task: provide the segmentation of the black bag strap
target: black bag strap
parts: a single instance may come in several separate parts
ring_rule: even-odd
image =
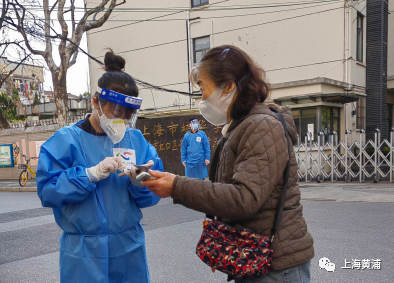
[[[288,181],[290,173],[290,163],[291,159],[290,152],[290,145],[289,140],[288,129],[286,123],[282,114],[274,112],[275,115],[277,116],[281,123],[284,129],[288,148],[289,159],[286,167],[284,173],[284,184],[278,205],[276,210],[273,227],[271,231],[271,242],[273,241],[274,237],[274,236],[279,228],[282,218],[282,214],[284,205],[286,198],[286,194],[288,186]]]
[[[219,156],[223,146],[225,139],[223,136],[219,141],[217,145],[216,149],[212,158],[212,160],[209,175],[209,179],[211,182],[215,182],[216,173],[219,160]]]
[[[213,183],[215,182],[216,174],[219,160],[219,156],[222,149],[225,141],[225,137],[222,137],[219,141],[211,161],[211,165],[209,175],[209,180]],[[210,215],[206,214],[206,218],[208,218],[214,220],[215,218],[215,216]]]

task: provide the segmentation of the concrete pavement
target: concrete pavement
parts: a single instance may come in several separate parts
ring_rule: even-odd
[[[394,274],[392,270],[394,263],[392,250],[394,227],[387,224],[392,222],[393,203],[370,203],[327,201],[301,201],[304,206],[304,215],[310,232],[314,238],[315,256],[312,260],[311,270],[312,282],[333,283],[357,283],[394,282]],[[9,192],[0,192],[0,283],[48,283],[59,282],[58,253],[60,230],[54,221],[51,209],[41,207],[41,203],[35,193]],[[142,223],[146,233],[147,252],[152,283],[197,283],[226,282],[226,276],[219,272],[213,273],[195,254],[195,246],[201,234],[203,214],[172,203],[172,199],[164,199],[156,206],[142,210],[144,215]],[[346,261],[351,262],[356,259],[381,259],[381,270],[343,269]],[[334,273],[319,268],[318,262],[321,257],[327,257],[337,266]]]

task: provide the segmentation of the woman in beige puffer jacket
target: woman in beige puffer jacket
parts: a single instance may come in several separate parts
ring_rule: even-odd
[[[199,109],[207,120],[216,125],[223,120],[229,122],[223,129],[223,139],[214,182],[178,176],[169,173],[151,172],[158,180],[142,183],[160,197],[172,196],[174,202],[204,213],[218,217],[224,222],[233,226],[247,228],[261,235],[270,236],[275,213],[284,184],[284,172],[290,156],[290,174],[281,224],[273,242],[273,259],[271,271],[263,277],[254,279],[236,279],[236,283],[295,282],[310,282],[310,261],[314,256],[313,239],[309,233],[302,213],[303,207],[300,203],[296,158],[292,146],[289,154],[287,143],[295,144],[297,140],[296,128],[289,107],[265,104],[269,91],[264,72],[246,53],[234,46],[219,46],[208,51],[203,57],[193,74],[192,78],[201,87],[204,103]],[[289,140],[286,140],[284,129],[272,110],[283,114],[289,133]]]

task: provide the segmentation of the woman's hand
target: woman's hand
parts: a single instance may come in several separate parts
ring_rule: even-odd
[[[173,189],[173,182],[176,176],[176,175],[166,172],[162,173],[164,172],[150,170],[149,173],[152,176],[158,178],[157,180],[150,180],[144,181],[143,180],[142,185],[147,188],[159,197],[164,198],[172,195]]]

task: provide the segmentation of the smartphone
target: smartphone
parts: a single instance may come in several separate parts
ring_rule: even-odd
[[[156,180],[157,178],[152,176],[148,173],[147,172],[143,172],[139,174],[136,178],[138,181]]]

